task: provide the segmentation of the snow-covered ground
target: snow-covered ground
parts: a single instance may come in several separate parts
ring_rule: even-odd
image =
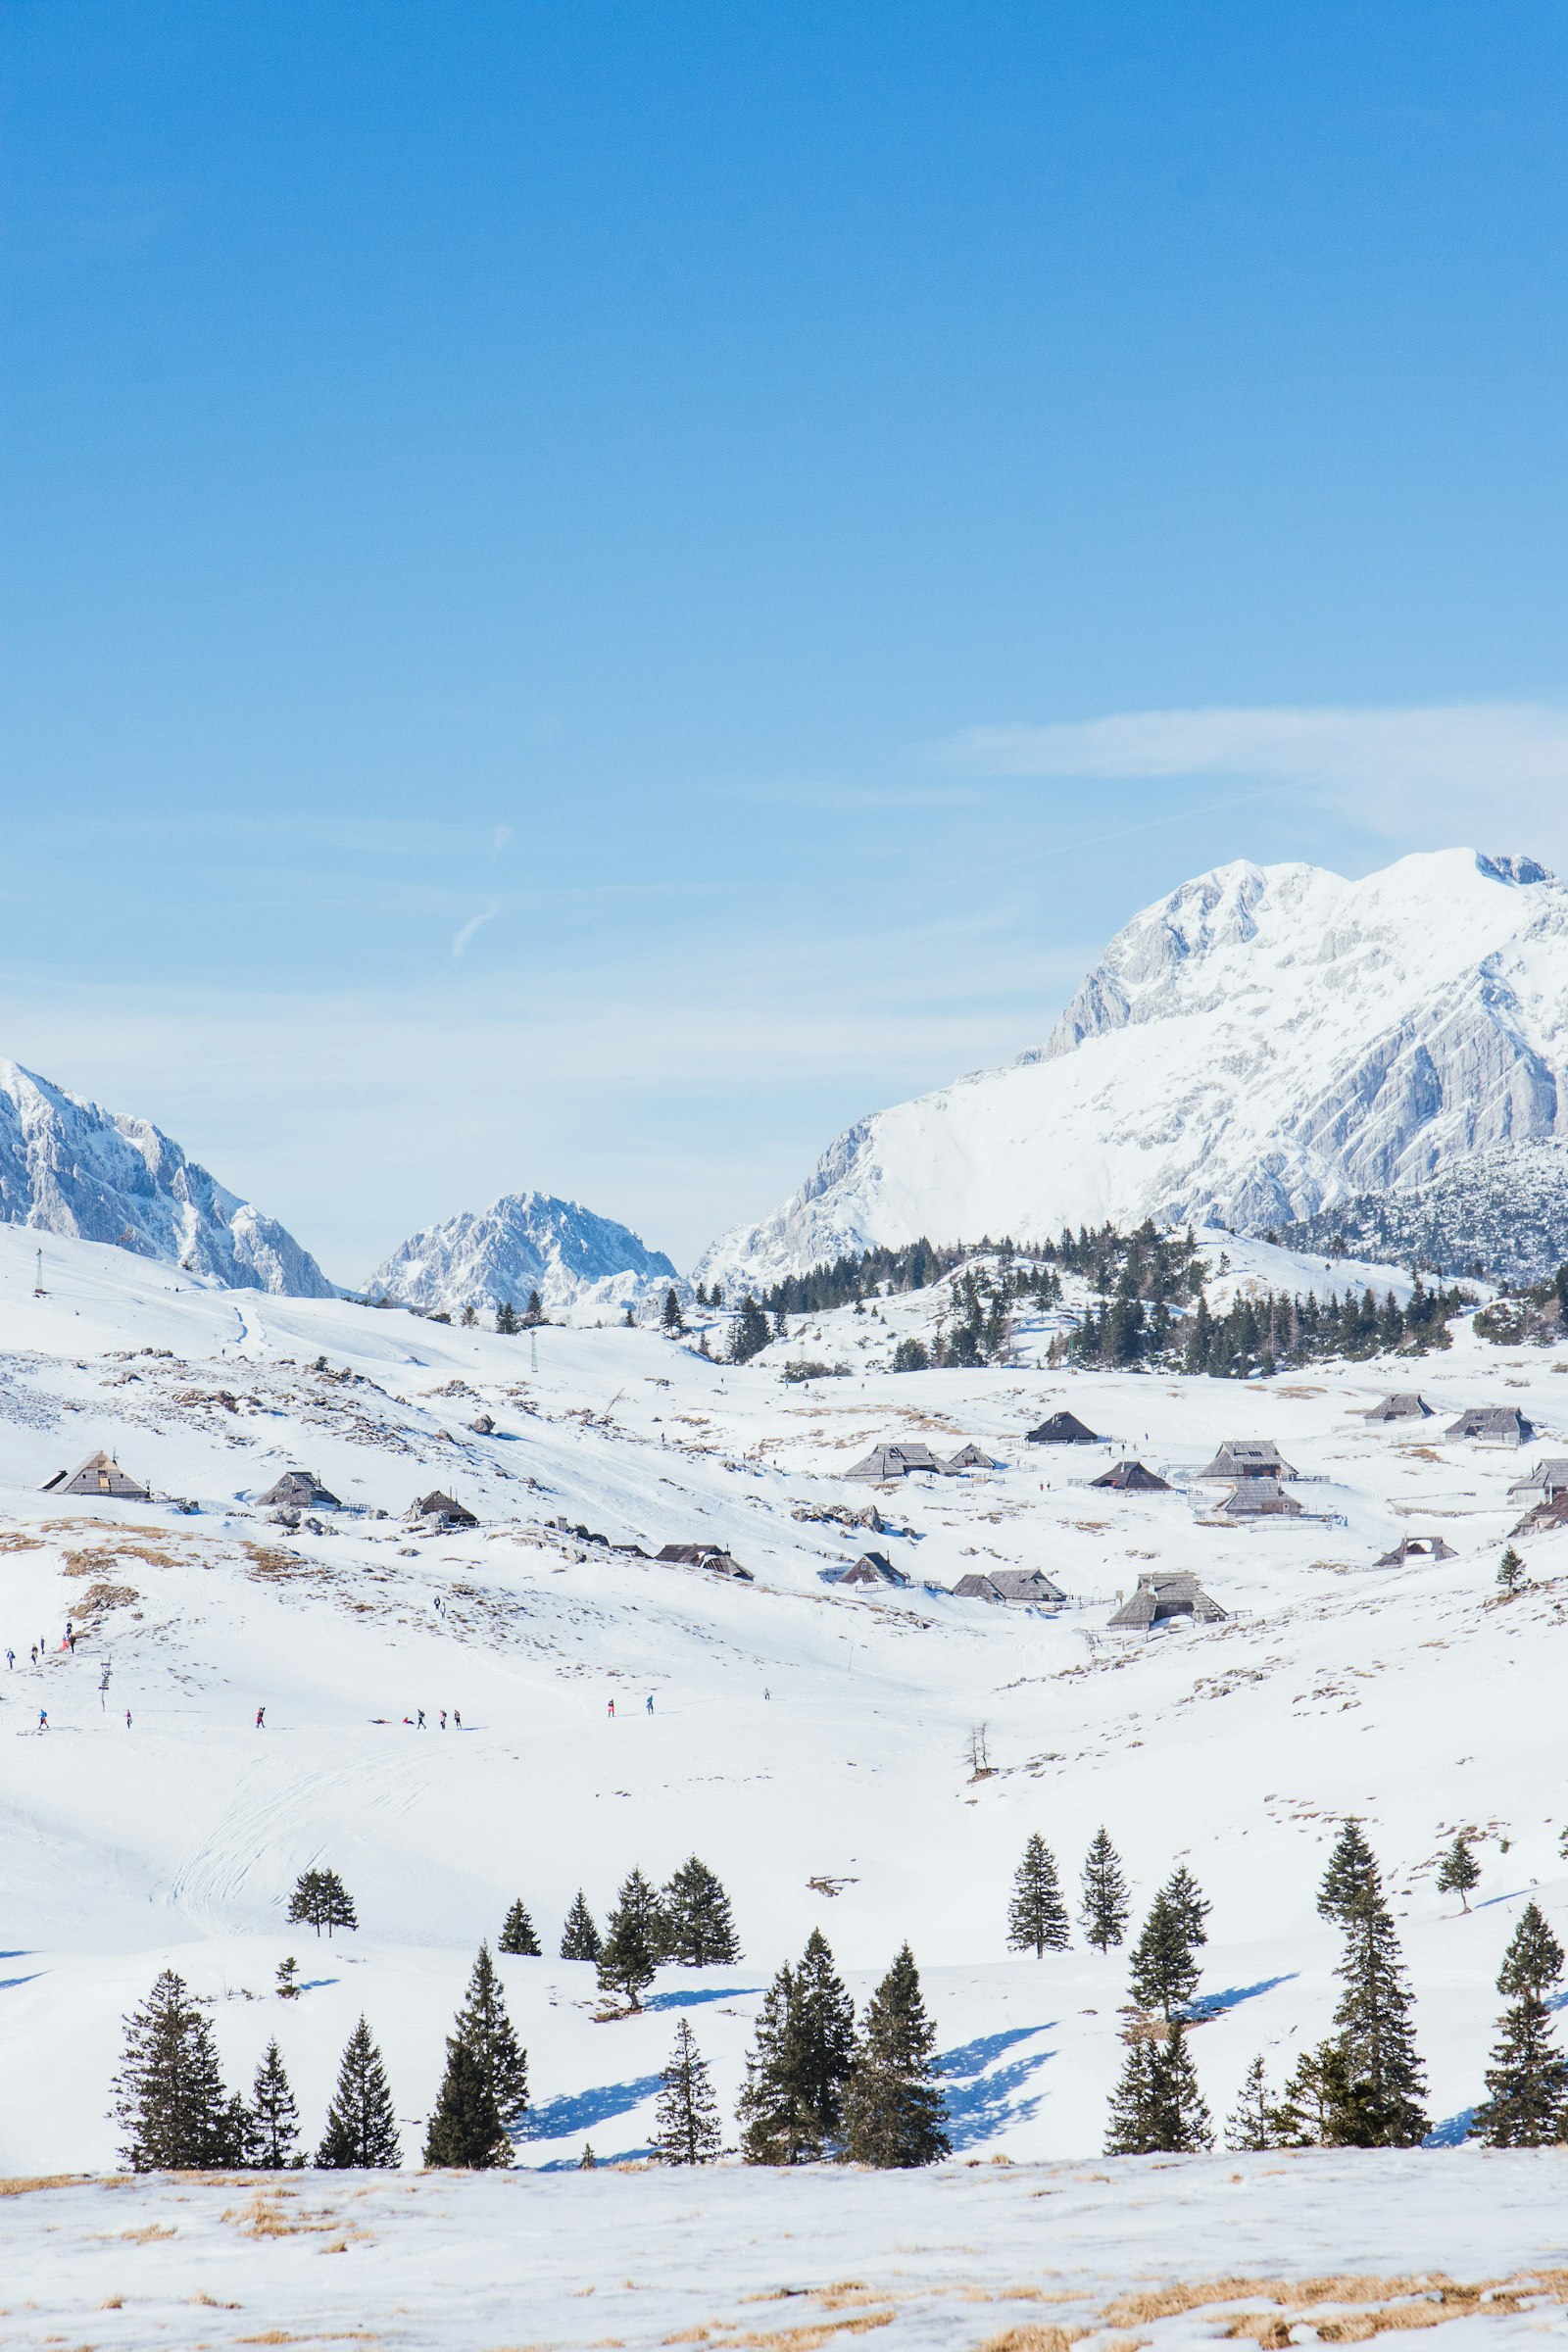
[[[548,1330],[512,1340],[330,1300],[220,1291],[114,1249],[45,1238],[45,1298],[32,1297],[36,1236],[0,1228],[0,1746],[9,1963],[0,2003],[0,2167],[26,2174],[110,2166],[117,2136],[105,2114],[122,2015],[169,1961],[209,2000],[226,2071],[241,2087],[275,2032],[314,2141],[344,2039],[363,2009],[384,2050],[413,2164],[473,1949],[521,1893],[550,1954],[578,1886],[601,1917],[633,1863],[661,1880],[695,1850],[730,1887],[747,1956],[736,1969],[663,1972],[643,2016],[602,2024],[591,1969],[549,1957],[501,1964],[533,2077],[522,2166],[632,2157],[648,2146],[655,2080],[684,2011],[731,2112],[760,1988],[820,1924],[861,1999],[907,1936],[938,2026],[958,2155],[1055,2160],[1094,2154],[1118,2061],[1124,1956],[1012,1957],[1004,1942],[1008,1882],[1026,1835],[1043,1832],[1070,1886],[1102,1822],[1126,1860],[1139,1909],[1181,1857],[1214,1897],[1196,2059],[1217,2121],[1260,2049],[1276,2083],[1331,2014],[1336,1939],[1313,1910],[1327,1844],[1345,1812],[1362,1814],[1395,1886],[1437,2119],[1452,2138],[1482,2087],[1500,1953],[1530,1893],[1568,1928],[1562,1686],[1568,1538],[1526,1544],[1532,1590],[1499,1605],[1494,1564],[1520,1507],[1505,1493],[1538,1452],[1568,1452],[1564,1352],[1496,1350],[1459,1327],[1450,1351],[1255,1384],[1017,1369],[899,1375],[868,1369],[929,1298],[807,1319],[750,1367],[726,1368],[650,1330]],[[1188,1484],[1225,1437],[1273,1437],[1301,1476],[1302,1522],[1233,1531],[1202,1522],[1222,1489]],[[1104,1630],[1117,1597],[1152,1567],[1193,1568],[1233,1618],[1209,1630],[1129,1642]],[[841,1475],[873,1443],[976,1439],[1004,1467],[886,1493]],[[283,1924],[290,1885],[313,1862],[336,1867],[358,1901],[362,1932],[327,1944]],[[1053,1617],[956,1600],[946,1587],[992,1564],[1049,1569],[1075,1604]],[[156,1491],[201,1507],[57,1499],[40,1482],[103,1446]],[[350,1508],[290,1535],[248,1501],[291,1466],[313,1469]],[[1476,1402],[1519,1404],[1544,1434],[1523,1455],[1443,1441],[1446,1418]],[[755,1577],[748,1586],[585,1544],[551,1521],[638,1544],[722,1544]],[[1485,1876],[1469,1917],[1434,1891],[1435,1860],[1458,1828],[1475,1827]],[[416,1536],[401,1514],[437,1486],[479,1515],[476,1534]],[[911,1578],[906,1590],[857,1592],[822,1581],[871,1544]],[[1177,1482],[1171,1494],[1106,1494],[1088,1483],[1127,1448]],[[1023,1432],[1065,1403],[1108,1440],[1092,1449],[1031,1448]],[[1362,1417],[1383,1392],[1419,1386],[1437,1417],[1384,1428]],[[1377,1567],[1401,1535],[1441,1532],[1457,1556]],[[850,1376],[786,1386],[780,1363],[801,1353],[851,1364]],[[886,1534],[797,1514],[875,1502]],[[312,1989],[285,2007],[270,1987],[292,1951]],[[993,1772],[976,1780],[967,1751],[983,1724]]]

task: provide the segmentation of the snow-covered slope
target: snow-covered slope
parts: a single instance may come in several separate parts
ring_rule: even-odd
[[[427,1310],[461,1311],[466,1306],[492,1308],[503,1300],[520,1308],[535,1290],[552,1317],[598,1321],[640,1301],[654,1286],[666,1286],[676,1277],[672,1262],[623,1226],[566,1200],[534,1191],[501,1198],[483,1212],[465,1212],[410,1238],[370,1277],[368,1296]]]
[[[1475,1156],[1568,1133],[1568,888],[1534,862],[1456,851],[1408,858],[1359,882],[1305,865],[1228,865],[1189,883],[1134,919],[1115,939],[1039,1051],[857,1123],[831,1146],[801,1192],[765,1220],[723,1236],[694,1271],[698,1278],[757,1285],[872,1244],[1048,1237],[1065,1225],[1194,1219],[1267,1232],[1357,1195],[1409,1188]]]
[[[231,1287],[317,1298],[332,1296],[332,1288],[314,1260],[281,1225],[226,1190],[159,1129],[142,1119],[104,1110],[10,1061],[0,1061],[0,1221],[116,1246]]]

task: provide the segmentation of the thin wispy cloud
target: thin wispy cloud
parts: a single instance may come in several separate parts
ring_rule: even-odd
[[[514,837],[514,829],[510,824],[502,823],[494,827],[489,855],[489,862],[494,862]]]
[[[493,903],[471,917],[456,932],[451,945],[451,960],[456,961],[462,958],[472,940],[482,928],[499,914],[500,908],[498,903]]]
[[[1568,823],[1568,710],[1540,704],[1483,703],[1368,710],[1328,707],[1218,708],[1122,712],[1088,721],[973,727],[937,748],[940,760],[970,773],[1013,777],[1142,780],[1234,777],[1299,791],[1366,828],[1393,838],[1412,831],[1469,835],[1501,819],[1561,829]]]

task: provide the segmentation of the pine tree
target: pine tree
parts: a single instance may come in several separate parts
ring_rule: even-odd
[[[534,1288],[529,1293],[522,1320],[525,1327],[533,1328],[542,1324],[544,1320],[544,1312],[540,1292]]]
[[[480,1945],[464,2001],[455,2018],[452,2041],[461,2040],[472,2051],[504,2131],[510,2132],[520,2123],[528,2107],[527,2053],[519,2046],[506,2007],[503,1992],[487,1944]]]
[[[506,1916],[498,1942],[499,1951],[510,1956],[540,1956],[541,1948],[528,1913],[519,1897],[514,1901]]]
[[[721,2132],[708,2069],[685,2018],[678,2022],[671,2057],[661,2077],[662,2088],[656,2112],[655,2153],[663,2164],[692,2166],[713,2162],[721,2152]]]
[[[511,1301],[502,1299],[496,1307],[495,1326],[497,1334],[503,1336],[514,1336],[519,1328],[515,1309]]]
[[[677,1336],[685,1330],[678,1295],[672,1287],[665,1292],[662,1315],[662,1328],[666,1334]]]
[[[1060,1898],[1055,1862],[1039,1834],[1029,1836],[1015,1876],[1008,1918],[1007,1948],[1017,1951],[1032,1950],[1042,1959],[1046,1949],[1060,1950],[1069,1944],[1069,1922]]]
[[[1237,2105],[1226,2125],[1225,2147],[1235,2152],[1264,2152],[1278,2145],[1273,2110],[1268,2094],[1263,2058],[1256,2056],[1244,2080]]]
[[[430,2117],[423,2158],[425,2166],[491,2170],[511,2164],[512,2149],[478,2053],[471,2042],[456,2034],[447,2039],[447,2064],[435,2108]]]
[[[794,1978],[793,2041],[797,2112],[805,2142],[814,2157],[837,2152],[845,2132],[844,2095],[857,2060],[854,2005],[836,1970],[833,1954],[820,1930],[812,1928]]]
[[[1103,1826],[1091,1841],[1082,1875],[1083,1903],[1080,1916],[1087,1941],[1102,1953],[1123,1941],[1129,1916],[1128,1890],[1119,1861]]]
[[[400,2165],[401,2152],[392,2101],[381,2057],[363,2015],[344,2049],[334,2095],[328,2109],[325,2131],[315,2161],[319,2169],[387,2169]]]
[[[657,1894],[640,1870],[632,1869],[619,1890],[617,1901],[609,1918],[603,1947],[598,1960],[598,1978],[602,1989],[620,1993],[631,2011],[641,2010],[640,1994],[655,1979],[662,1925]]]
[[[1495,1580],[1499,1591],[1505,1597],[1512,1596],[1520,1588],[1525,1580],[1524,1564],[1521,1557],[1509,1544],[1500,1558]]]
[[[1190,1948],[1200,1947],[1206,1943],[1206,1921],[1211,1905],[1187,1868],[1183,1863],[1174,1872],[1165,1888],[1166,1898],[1175,1914]]]
[[[300,1997],[303,1989],[298,1982],[298,1961],[291,1956],[279,1963],[276,1973],[275,1990],[277,1998],[292,2000]]]
[[[782,1966],[761,2002],[738,2106],[743,2160],[751,2165],[786,2166],[805,2160],[816,2153],[804,2123],[800,2093],[794,1971],[788,1963]]]
[[[719,1880],[695,1854],[672,1875],[660,1899],[660,1957],[690,1967],[737,1963],[742,1956],[729,1899]]]
[[[766,1314],[749,1293],[745,1298],[733,1325],[730,1338],[730,1360],[737,1364],[746,1362],[769,1345],[772,1337]]]
[[[331,1870],[312,1869],[301,1875],[291,1897],[287,1916],[290,1922],[312,1925],[318,1936],[324,1926],[330,1936],[337,1926],[356,1931],[358,1923],[354,1905],[337,1874]]]
[[[275,2037],[270,2041],[256,2072],[250,2108],[251,2139],[251,2163],[260,2170],[290,2169],[304,2161],[294,2153],[298,2137],[298,2112]]]
[[[1207,2108],[1201,2096],[1182,2024],[1172,2022],[1157,2038],[1139,2033],[1130,2043],[1123,2075],[1112,2099],[1106,2145],[1106,2154],[1195,2153],[1212,2146],[1212,2130]]]
[[[1200,1973],[1193,1954],[1183,1917],[1166,1888],[1155,1897],[1130,1960],[1130,1984],[1134,2000],[1142,2010],[1159,2010],[1167,2022],[1191,1999]]]
[[[112,2086],[112,2116],[125,2134],[119,2153],[134,2171],[208,2169],[245,2161],[246,2149],[236,2143],[231,2104],[225,2092],[209,2023],[191,2000],[185,1983],[174,1971],[161,1972],[145,2003],[125,2020],[123,2060]]]
[[[1436,1881],[1439,1891],[1459,1891],[1463,1912],[1469,1912],[1469,1892],[1480,1881],[1481,1871],[1465,1836],[1460,1834],[1445,1856]]]
[[[1370,2084],[1365,2076],[1353,2070],[1344,2041],[1331,2037],[1301,2053],[1289,2080],[1280,2105],[1269,2112],[1277,2144],[1290,2147],[1320,2146],[1364,2147],[1379,2144]]]
[[[1495,2147],[1542,2146],[1568,2137],[1568,2061],[1557,2046],[1547,1993],[1563,1974],[1564,1952],[1534,1900],[1526,1906],[1507,1950],[1496,1985],[1509,2000],[1486,2077],[1489,2096],[1472,2118],[1471,2134]]]
[[[602,1944],[600,1935],[587,1905],[583,1891],[579,1889],[566,1916],[559,1955],[564,1959],[597,1962],[601,1956]]]
[[[1412,1999],[1406,1984],[1396,1932],[1384,1895],[1379,1869],[1355,1823],[1348,1823],[1319,1896],[1319,1909],[1338,1919],[1346,1941],[1338,1971],[1344,1989],[1334,2022],[1354,2091],[1354,2127],[1370,2137],[1338,2139],[1334,2144],[1419,2145],[1429,2127],[1419,2102],[1425,2083],[1409,2021]]]
[[[581,2156],[578,2161],[577,2169],[584,2170],[598,2169],[598,2161],[595,2155],[590,2142],[585,2139]]]
[[[868,2004],[845,2099],[846,2154],[850,2161],[882,2169],[909,2169],[930,2164],[951,2152],[945,2098],[931,2061],[937,2034],[925,2011],[915,1963],[906,1943]]]

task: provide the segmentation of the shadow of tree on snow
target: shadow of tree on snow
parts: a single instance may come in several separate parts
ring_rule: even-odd
[[[1288,1972],[1242,1987],[1235,1987],[1198,1996],[1187,2007],[1184,2013],[1187,2022],[1199,2023],[1222,2014],[1242,2002],[1261,1995],[1283,1984],[1294,1981],[1298,1972]]]
[[[1010,2049],[1053,2030],[1054,2020],[1038,2027],[1011,2029],[976,2038],[937,2057],[936,2064],[947,2103],[949,2135],[955,2151],[977,2144],[1013,2123],[1030,2120],[1040,2105],[1040,2095],[1021,2097],[1037,2071],[1056,2054],[1054,2049],[1043,2049],[999,2067],[994,2063]]]
[[[587,2133],[636,2107],[660,2088],[662,2076],[654,2074],[628,2082],[600,2085],[576,2094],[565,2094],[529,2110],[517,2137],[523,2140],[551,2139]]]
[[[755,1997],[763,1987],[694,1987],[680,1988],[645,1998],[642,2005],[647,2012],[676,2010],[718,2001]]]

